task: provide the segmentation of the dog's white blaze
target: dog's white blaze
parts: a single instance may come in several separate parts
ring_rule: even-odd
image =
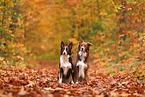
[[[63,52],[64,53],[67,55],[67,53],[66,46]]]
[[[77,64],[78,67],[79,65],[79,77],[85,78],[85,71],[84,71],[87,66],[87,64],[86,64],[82,61],[78,61]]]
[[[67,75],[68,70],[71,68],[71,63],[69,61],[69,57],[71,56],[67,55],[61,55],[60,58],[60,67],[63,68],[64,74],[65,75]]]

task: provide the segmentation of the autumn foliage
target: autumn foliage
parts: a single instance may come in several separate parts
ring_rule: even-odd
[[[80,96],[84,95],[91,96],[115,96],[113,97],[122,96],[131,96],[129,97],[138,96],[145,96],[144,86],[145,80],[145,17],[145,4],[145,0],[0,0],[0,96],[6,95],[19,97],[26,96],[49,96]],[[90,52],[90,64],[91,64],[89,73],[90,77],[91,75],[89,83],[81,83],[78,85],[59,84],[56,80],[57,74],[57,69],[51,68],[50,71],[46,69],[52,65],[58,66],[59,58],[60,54],[60,43],[63,39],[66,43],[73,42],[73,53],[72,57],[75,59],[78,41],[81,36],[85,40],[93,43]],[[45,64],[44,69],[36,68],[39,66],[36,64]],[[56,60],[56,63],[50,63]]]

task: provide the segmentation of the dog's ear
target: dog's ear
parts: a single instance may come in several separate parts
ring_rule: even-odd
[[[88,52],[90,50],[90,46],[94,44],[88,42],[87,45],[88,45],[87,48]]]
[[[72,42],[67,46],[71,49],[72,49],[73,43]]]
[[[62,49],[65,45],[63,41],[61,41],[61,47]]]
[[[82,38],[79,39],[79,44],[82,44],[80,43],[84,42]]]
[[[89,47],[94,44],[88,42],[87,44]]]

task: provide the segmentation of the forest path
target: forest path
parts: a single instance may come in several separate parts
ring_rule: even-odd
[[[85,82],[77,84],[72,84],[66,83],[68,84],[62,83],[58,83],[57,78],[57,74],[59,69],[58,66],[59,66],[57,62],[53,62],[41,61],[39,62],[40,66],[39,68],[28,68],[12,66],[8,66],[0,67],[0,97],[67,97],[71,96],[84,97],[145,97],[145,83],[141,83],[138,78],[139,77],[131,75],[126,74],[122,75],[113,75],[111,76],[104,73],[105,72],[100,73],[100,71],[93,65],[90,66],[89,71],[89,79],[90,79],[88,83]]]
[[[145,83],[140,83],[138,79],[137,81],[137,76],[135,80],[134,77],[136,76],[124,74],[125,75],[109,75],[105,74],[105,70],[104,72],[100,72],[95,65],[90,65],[88,73],[89,75],[89,81],[88,83],[70,84],[72,85],[64,84],[60,85],[59,83],[58,87],[59,87],[59,84],[62,89],[63,90],[70,91],[70,94],[67,94],[68,92],[66,94],[61,93],[59,89],[59,88],[55,90],[60,92],[57,93],[52,95],[65,95],[80,96],[80,97],[84,95],[85,96],[102,97],[107,97],[112,96],[116,97],[120,96],[125,97],[137,97],[135,96],[141,97],[145,97]],[[43,61],[39,61],[40,67],[45,68],[47,68],[49,70],[55,71],[55,78],[56,76],[56,75],[59,70],[59,63],[57,62],[51,62]]]
[[[55,61],[50,62],[48,61],[38,61],[38,63],[40,68],[53,69],[59,70],[59,63]]]

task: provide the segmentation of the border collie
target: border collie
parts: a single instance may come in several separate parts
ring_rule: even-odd
[[[74,73],[74,77],[73,75],[74,83],[75,81],[77,85],[78,82],[86,81],[90,80],[89,79],[87,72],[89,67],[88,60],[89,62],[89,49],[92,44],[93,43],[85,42],[81,39],[83,38],[80,38],[78,46],[77,55],[76,59]]]
[[[73,43],[72,42],[67,46],[65,45],[63,41],[61,43],[61,50],[60,54],[61,52],[60,60],[59,69],[60,67],[60,72],[58,72],[58,79],[59,83],[73,83],[72,74],[73,66],[72,62],[71,53]]]

